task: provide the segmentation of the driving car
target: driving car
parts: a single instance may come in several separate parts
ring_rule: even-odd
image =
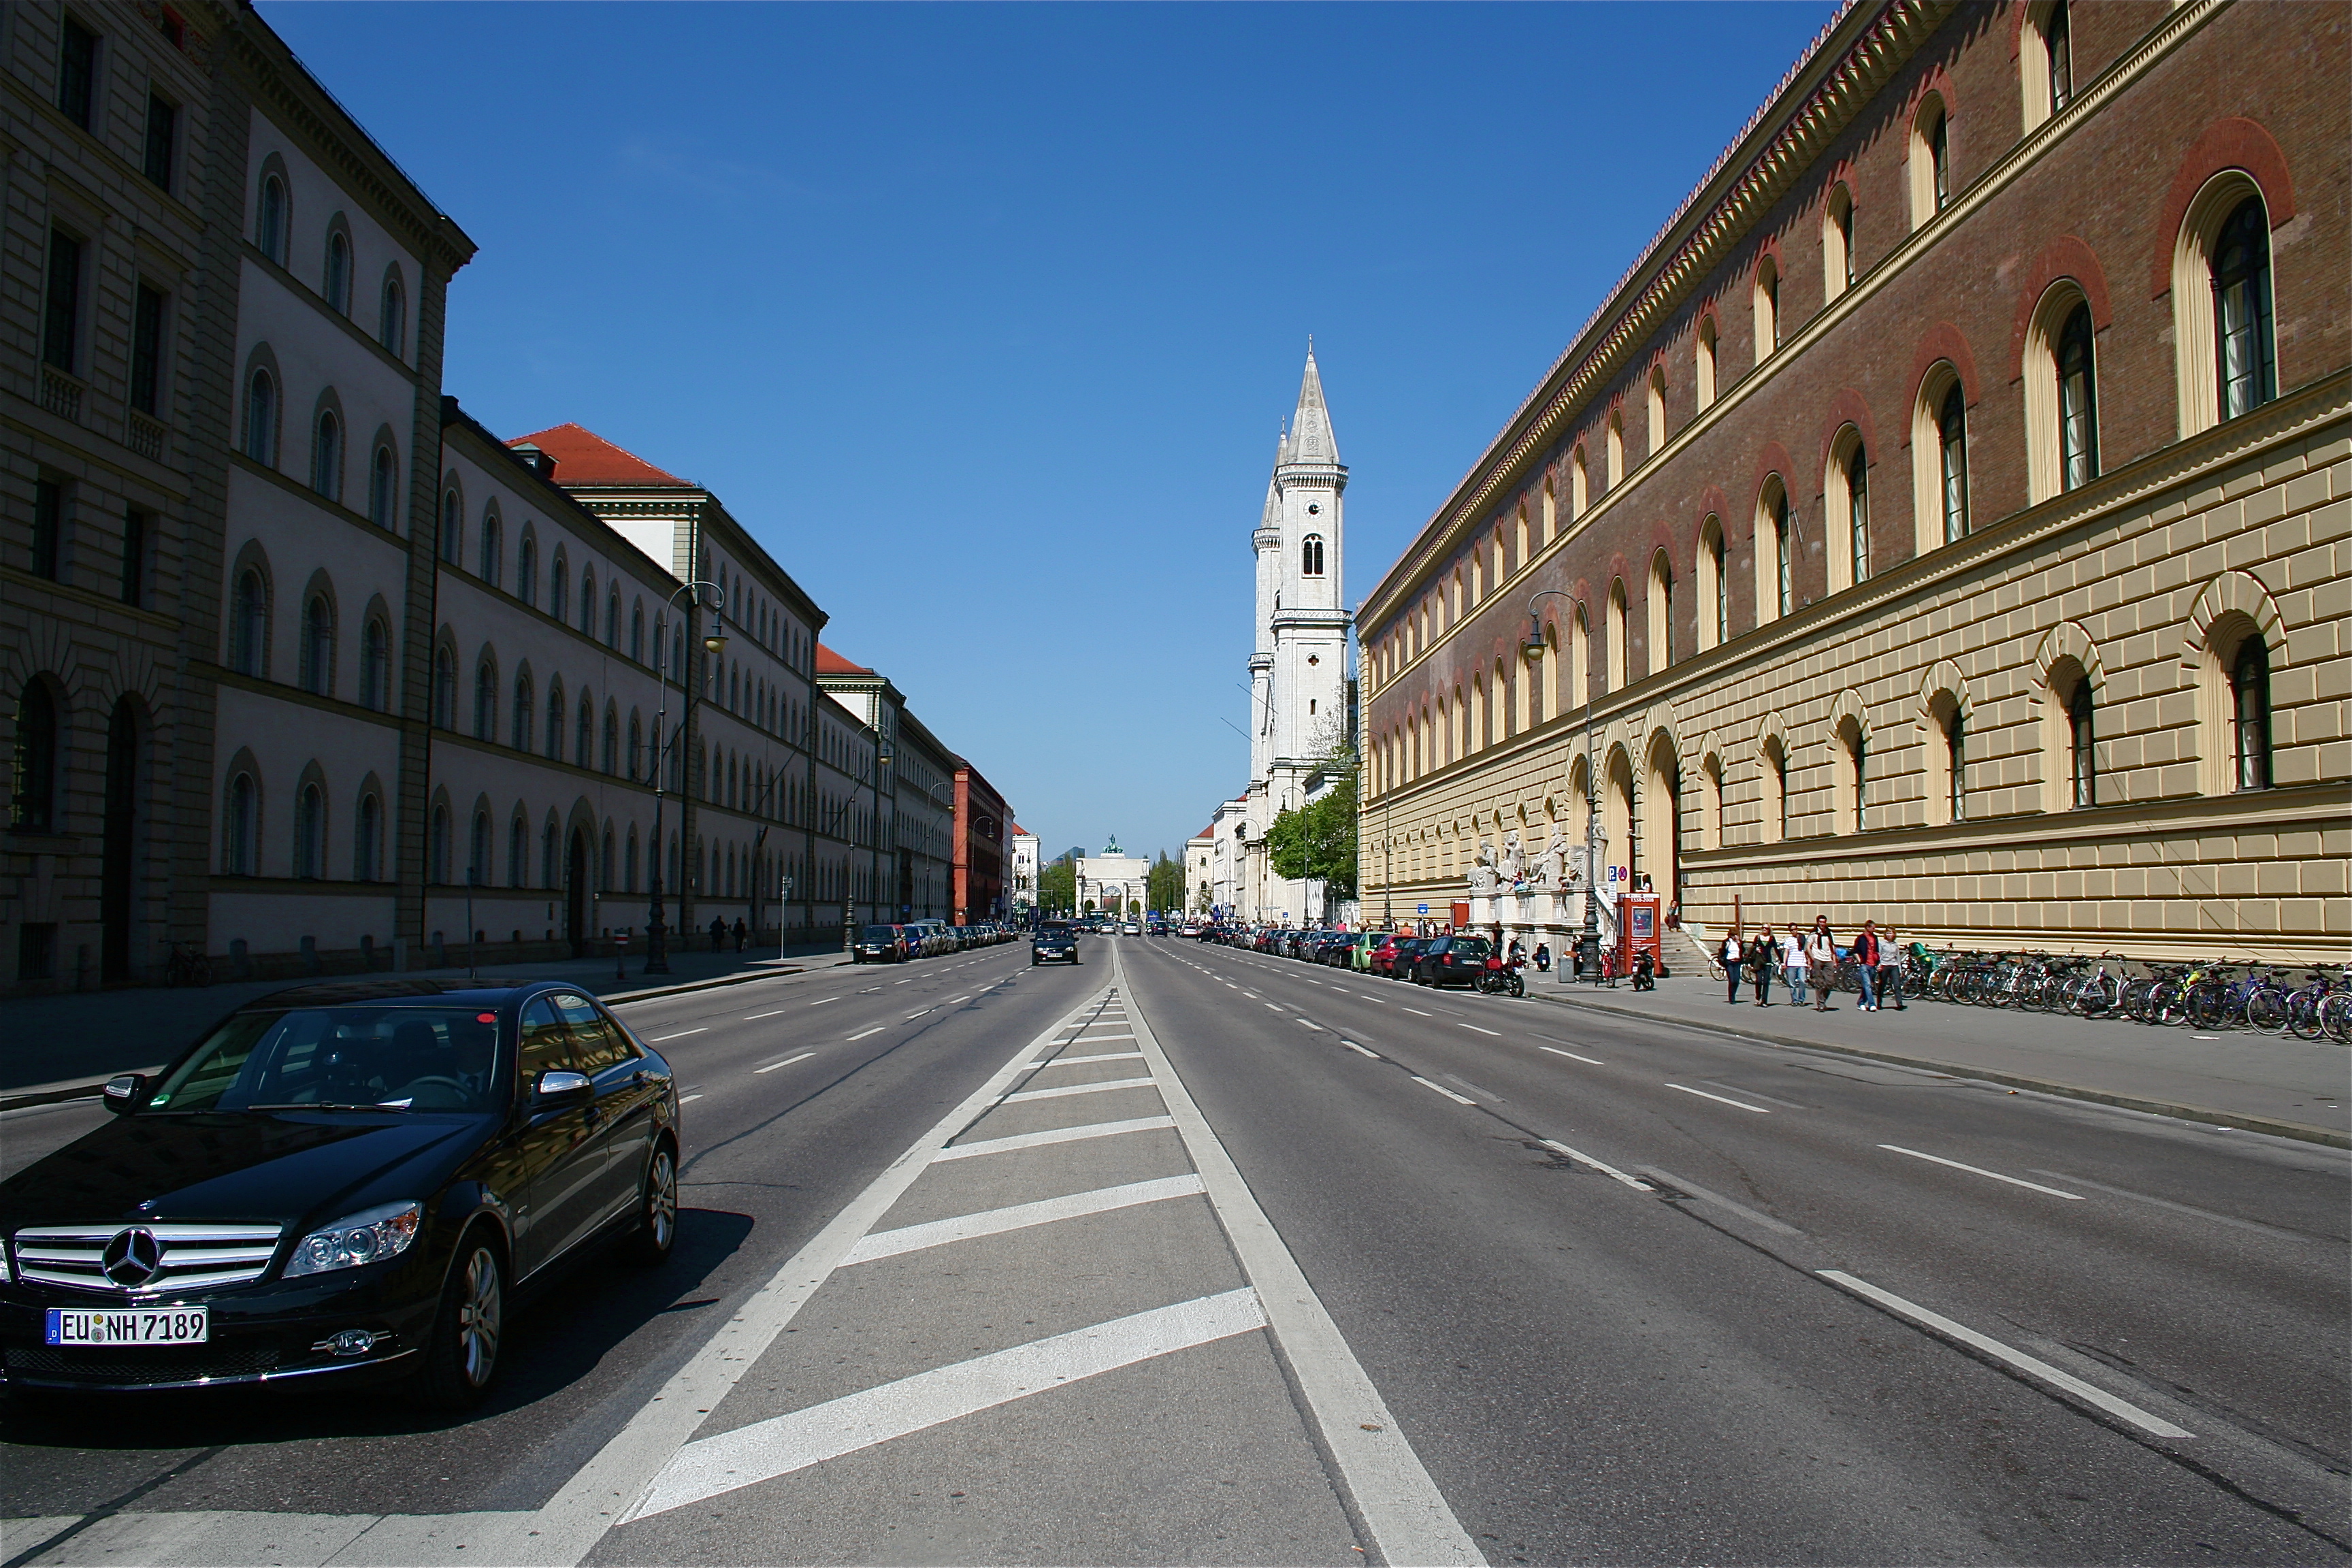
[[[1494,948],[1486,937],[1452,935],[1439,937],[1426,943],[1414,960],[1412,977],[1416,983],[1440,988],[1456,983],[1475,986],[1483,972],[1486,959]]]
[[[908,934],[898,925],[877,923],[866,926],[852,947],[852,963],[904,963],[909,955]]]
[[[567,983],[383,978],[298,986],[244,1003],[157,1074],[122,1074],[105,1085],[106,1123],[0,1183],[0,1370],[12,1394],[401,1378],[424,1405],[454,1410],[478,1403],[493,1385],[509,1308],[600,1245],[618,1238],[630,1259],[656,1265],[670,1252],[677,1219],[679,1104],[670,1068],[606,1008]]]
[[[1076,927],[1066,921],[1043,921],[1033,931],[1032,966],[1049,961],[1066,961],[1073,964],[1078,963]]]

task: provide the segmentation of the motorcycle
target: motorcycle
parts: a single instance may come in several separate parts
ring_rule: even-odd
[[[1655,990],[1657,967],[1654,957],[1647,950],[1636,952],[1633,962],[1632,979],[1634,991]]]
[[[1478,984],[1479,991],[1488,994],[1507,994],[1515,997],[1525,996],[1525,984],[1520,972],[1525,961],[1521,959],[1506,960],[1491,957],[1486,962]]]

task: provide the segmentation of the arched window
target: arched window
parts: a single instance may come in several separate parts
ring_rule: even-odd
[[[245,406],[245,437],[242,449],[247,457],[266,466],[275,466],[277,444],[277,388],[268,370],[256,367],[248,381]]]
[[[620,596],[618,584],[617,580],[609,586],[606,603],[603,639],[608,647],[618,647],[618,639]]]
[[[1648,381],[1646,403],[1647,451],[1654,455],[1662,449],[1667,439],[1664,374],[1662,367],[1654,366]]]
[[[2262,201],[2251,197],[2238,205],[2221,226],[2213,253],[2211,280],[2217,353],[2219,408],[2221,419],[2233,418],[2275,398],[2276,389],[2268,218]]]
[[[383,811],[380,798],[373,792],[362,795],[355,816],[355,837],[353,849],[353,877],[359,881],[375,881],[381,879],[383,868],[381,852]]]
[[[237,673],[257,678],[266,676],[268,595],[260,572],[247,567],[237,575],[233,602],[230,637],[231,666]]]
[[[633,661],[643,663],[645,655],[645,635],[646,629],[644,607],[641,601],[633,605],[630,624],[629,656]]]
[[[1787,839],[1788,763],[1785,748],[1778,735],[1766,738],[1760,748],[1761,821],[1767,842],[1781,842]]]
[[[1612,494],[1622,481],[1624,470],[1622,418],[1620,411],[1613,410],[1609,414],[1605,437],[1605,475],[1607,490]]]
[[[2096,805],[2095,697],[2090,679],[2085,675],[2076,679],[2068,700],[2068,747],[2072,805],[2078,809]]]
[[[349,237],[341,228],[335,228],[328,237],[325,268],[325,297],[330,308],[341,315],[349,316],[351,309],[351,286],[352,255]]]
[[[488,811],[478,809],[472,819],[466,881],[471,885],[487,885],[490,879],[492,846],[492,823]]]
[[[1654,552],[1649,576],[1647,602],[1648,662],[1651,674],[1663,669],[1674,661],[1671,562],[1662,548]]]
[[[222,858],[222,870],[227,875],[251,876],[256,874],[258,831],[258,790],[250,774],[240,771],[229,780],[225,805]]]
[[[331,500],[341,501],[343,441],[341,422],[332,409],[320,410],[315,426],[312,447],[310,484],[314,490]]]
[[[536,604],[537,551],[535,539],[527,529],[519,547],[517,595],[523,604],[529,605]]]
[[[487,654],[478,665],[473,710],[473,734],[477,739],[488,742],[495,740],[495,704],[498,681],[496,668]]]
[[[304,689],[317,695],[331,695],[333,687],[334,623],[332,609],[324,594],[314,594],[305,605],[300,679]]]
[[[460,498],[453,489],[444,495],[441,510],[438,542],[438,553],[441,560],[454,566],[460,563],[462,524]]]
[[[550,695],[546,706],[545,754],[549,760],[561,761],[564,719],[563,693],[560,679],[551,682]]]
[[[1701,603],[1700,644],[1702,648],[1719,647],[1730,640],[1730,611],[1726,548],[1720,520],[1712,514],[1702,523],[1696,568]]]
[[[1612,692],[1622,689],[1627,682],[1626,642],[1627,638],[1627,594],[1622,578],[1612,579],[1607,604],[1605,660],[1606,689]]]
[[[636,828],[632,825],[625,848],[625,867],[623,891],[633,894],[638,891],[640,847]]]
[[[318,879],[324,876],[325,850],[325,810],[323,792],[315,782],[303,784],[297,799],[293,869],[297,879]]]
[[[1854,283],[1857,275],[1854,247],[1854,205],[1850,188],[1842,182],[1832,187],[1823,206],[1822,238],[1826,298],[1835,300]]]
[[[2272,784],[2271,707],[2269,687],[2269,662],[2266,644],[2259,632],[2249,632],[2241,641],[2229,670],[2234,784],[2239,792],[2267,789]]]
[[[562,882],[560,857],[560,836],[557,823],[551,816],[544,825],[541,837],[541,886],[548,889],[560,888]]]
[[[534,692],[528,670],[518,673],[513,690],[511,709],[510,745],[517,751],[527,752],[532,749],[532,736],[535,716]]]
[[[583,571],[580,594],[580,629],[583,635],[593,636],[596,602],[594,588],[594,574],[592,567]]]
[[[55,700],[43,679],[36,679],[25,683],[16,704],[15,737],[12,752],[10,824],[14,829],[44,835],[57,830],[56,792],[59,727]]]
[[[396,460],[390,446],[379,446],[375,452],[371,476],[369,513],[371,521],[389,531],[395,527],[396,491]]]
[[[2061,489],[2071,490],[2086,483],[2098,472],[2095,386],[2093,351],[2093,326],[2088,303],[2077,303],[2066,318],[2056,344],[2057,406]]]
[[[1588,465],[1583,448],[1580,446],[1573,455],[1570,467],[1570,520],[1582,516],[1589,504],[1589,479]],[[1422,642],[1426,645],[1426,628]]]
[[[604,717],[601,759],[602,771],[608,774],[616,774],[620,772],[619,758],[619,726],[616,710],[608,705]]]
[[[1784,616],[1792,614],[1795,606],[1793,574],[1794,550],[1793,531],[1788,498],[1784,489],[1778,498],[1774,512],[1773,543],[1775,566],[1775,587],[1778,615]]]
[[[380,308],[379,336],[382,345],[396,357],[404,357],[405,326],[405,306],[404,292],[399,277],[395,273],[387,275],[383,285]]]
[[[499,513],[493,508],[486,509],[482,523],[479,550],[478,574],[485,584],[495,588],[500,584],[502,567],[502,530]]]
[[[2043,59],[2047,74],[2047,100],[2051,115],[2062,111],[2072,100],[2074,88],[2071,51],[2071,29],[2067,0],[2052,0],[2042,26]]]
[[[527,818],[519,811],[510,822],[508,850],[508,886],[520,889],[528,885],[529,828]]]
[[[1324,541],[1320,534],[1308,534],[1302,542],[1302,575],[1311,577],[1321,577],[1324,574]]]
[[[1697,408],[1703,410],[1710,406],[1717,398],[1717,334],[1713,316],[1702,316],[1696,333],[1694,381]]]
[[[1843,468],[1846,490],[1849,555],[1852,583],[1860,584],[1870,575],[1870,547],[1868,516],[1867,459],[1864,449],[1857,439]]]
[[[1931,92],[1924,99],[1914,118],[1909,142],[1908,173],[1912,228],[1919,228],[1946,208],[1951,194],[1948,112],[1939,95]]]
[[[651,779],[651,769],[643,766],[644,738],[641,716],[633,710],[629,722],[627,744],[627,777],[634,782],[641,778]]]
[[[560,622],[568,620],[568,592],[567,567],[563,550],[559,546],[554,555],[549,580],[550,596],[548,609],[551,616]]]
[[[1780,339],[1779,300],[1780,279],[1777,259],[1768,253],[1759,260],[1754,276],[1752,300],[1755,338],[1755,358],[1759,363],[1778,349]]]
[[[1943,780],[1948,793],[1946,804],[1948,822],[1958,823],[1966,819],[1966,792],[1965,716],[1963,710],[1955,702],[1940,719],[1941,740],[1944,749]]]
[[[1965,399],[1957,379],[1943,395],[1937,416],[1937,475],[1944,542],[1956,542],[1969,532],[1969,511]]]
[[[427,881],[438,885],[450,884],[452,855],[450,815],[446,805],[436,805],[432,810],[428,837]]]
[[[431,722],[436,727],[447,730],[454,729],[456,683],[453,654],[446,645],[436,649],[434,664],[434,677]]]
[[[259,199],[256,236],[256,246],[271,260],[284,266],[285,247],[289,227],[289,206],[285,184],[278,174],[271,173],[264,175]]]
[[[591,765],[593,751],[594,714],[589,696],[584,691],[579,701],[574,728],[573,763],[577,766],[585,770]]]
[[[363,625],[361,653],[359,700],[363,706],[381,712],[388,707],[388,629],[381,619],[372,616]]]
[[[1867,780],[1866,739],[1857,720],[1849,714],[1839,721],[1834,736],[1839,765],[1832,793],[1837,831],[1860,833],[1864,829]]]
[[[1794,606],[1793,576],[1794,554],[1793,523],[1785,481],[1777,473],[1769,477],[1758,501],[1754,534],[1754,562],[1757,621],[1759,626],[1791,613]]]

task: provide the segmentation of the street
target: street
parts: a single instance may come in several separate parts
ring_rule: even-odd
[[[2345,1164],[2342,1152],[1738,1038],[1726,1033],[1413,987],[1202,942],[1088,939],[1077,968],[1031,968],[1025,942],[895,967],[842,967],[624,1005],[630,1026],[676,1064],[686,1104],[679,1243],[656,1272],[597,1258],[516,1315],[491,1403],[468,1418],[426,1418],[382,1395],[278,1391],[97,1401],[79,1417],[6,1406],[0,1560],[29,1563],[365,1563],[2327,1562],[2348,1555]],[[102,1113],[71,1105],[0,1118],[11,1170]]]

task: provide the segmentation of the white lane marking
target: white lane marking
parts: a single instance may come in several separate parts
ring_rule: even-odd
[[[698,1026],[694,1028],[678,1031],[662,1036],[646,1037],[649,1043],[661,1043],[708,1031],[708,1026]]]
[[[1636,1190],[1646,1192],[1655,1191],[1648,1184],[1590,1155],[1553,1140],[1541,1139],[1543,1146],[1602,1173]]]
[[[895,985],[902,985],[912,983],[913,976],[897,982],[891,983]]]
[[[927,1372],[691,1443],[677,1453],[623,1522],[654,1515],[898,1438],[1034,1394],[1169,1353],[1262,1329],[1267,1321],[1252,1289],[1244,1289],[1142,1312]]]
[[[1604,1061],[1550,1047],[1538,1047],[1539,1050],[1581,1061],[1593,1065],[1607,1065]]]
[[[1457,1020],[1457,1026],[1468,1029],[1484,1034],[1499,1037],[1499,1031],[1486,1028]]]
[[[1417,1075],[1412,1075],[1412,1080],[1433,1090],[1465,1106],[1475,1106],[1476,1101]]]
[[[2085,1201],[2082,1195],[1900,1146],[1881,1143],[1880,1148],[1969,1173],[2071,1201]]]
[[[768,1017],[781,1016],[783,1010],[780,1009],[755,1015],[745,1016],[743,1021],[754,1021]]]
[[[846,1037],[848,1041],[854,1041],[865,1038],[872,1035],[882,1032],[885,1026],[877,1026]]]
[[[2105,1193],[2229,1226],[2251,1230],[2299,1242],[2311,1242],[2323,1239],[2315,1236],[2199,1208],[2126,1189],[2118,1188],[2075,1175],[2032,1167],[2035,1173],[2087,1186]]]
[[[1061,1057],[1035,1062],[1030,1065],[1037,1068],[1051,1067],[1129,1059],[1141,1059],[1141,1051],[1129,1051],[1119,1053],[1107,1053],[1076,1057]]]
[[[1280,1005],[1270,1002],[1265,1002],[1262,1005],[1273,1010],[1279,1012],[1284,1010]]]
[[[1433,1015],[1411,1007],[1402,1007],[1402,1011],[1424,1017],[1430,1017]]]
[[[1363,1056],[1375,1060],[1384,1059],[1376,1053],[1353,1041],[1343,1039],[1339,1042],[1349,1048]]]
[[[842,999],[836,996],[820,999],[807,1005],[811,1006],[827,1005]]]
[[[1820,1276],[1884,1308],[1994,1356],[2028,1373],[2061,1388],[2160,1437],[2190,1438],[2191,1433],[2042,1361],[1841,1270],[1826,1269],[1817,1271]]]
[[[1719,1095],[1677,1084],[1668,1083],[1664,1087],[1760,1114],[1771,1114],[1768,1108],[1752,1105]]]
[[[910,1022],[927,1015],[932,1009],[928,1007],[908,1016],[902,1021]]]
[[[680,1097],[681,1104],[698,1100],[705,1097],[702,1093],[691,1093]]]
[[[1346,1489],[1374,1542],[1370,1556],[1391,1563],[1482,1564],[1484,1559],[1455,1517],[1283,1240],[1265,1215],[1144,1021],[1138,1019],[1141,1041],[1192,1159],[1277,1341]],[[1123,977],[1123,957],[1114,952],[1115,972]]]
[[[1644,1165],[1636,1168],[1643,1173],[1688,1194],[1694,1197],[1733,1212],[1763,1227],[1784,1235],[1798,1236],[1804,1234],[1797,1228],[1765,1214],[1715,1193],[1655,1166]]]
[[[812,1058],[815,1053],[812,1052],[805,1052],[782,1061],[754,1069],[756,1075],[773,1071]]]
[[[1118,1079],[1088,1084],[1041,1089],[1025,1090],[1004,1096],[1004,1102],[1009,1103],[1140,1087],[1153,1087],[1154,1080],[1148,1077]]]
[[[934,1163],[1009,1152],[1148,1130],[1174,1128],[1172,1117],[1160,1115],[995,1138],[943,1149],[931,1157]]]
[[[1234,983],[1226,982],[1228,988],[1240,989]]]
[[[971,999],[969,995],[965,995],[950,999],[947,1005],[953,1005],[964,1003]]]
[[[1323,1032],[1320,1026],[1303,1017],[1294,1017],[1293,1021],[1312,1030],[1318,1032]]]
[[[843,1268],[962,1240],[1000,1234],[1073,1218],[1202,1194],[1203,1190],[1198,1174],[1189,1174],[1129,1184],[1023,1204],[867,1235],[843,1258]]]

